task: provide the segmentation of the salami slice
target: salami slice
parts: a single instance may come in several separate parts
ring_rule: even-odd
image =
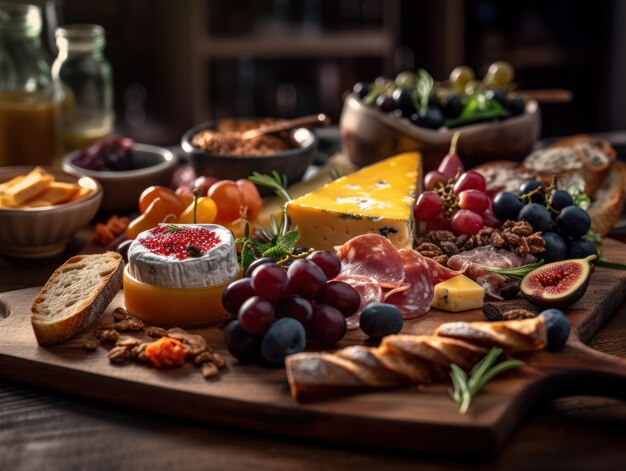
[[[405,319],[417,317],[422,315],[428,312],[433,301],[434,289],[432,274],[427,261],[428,259],[414,250],[400,249],[399,254],[403,262],[405,274],[405,281],[409,284],[409,288],[403,291],[394,293],[387,297],[384,302],[396,305],[401,311]]]
[[[359,294],[361,298],[361,302],[358,311],[353,315],[347,319],[347,325],[350,330],[355,329],[359,327],[359,320],[361,312],[366,305],[375,302],[381,302],[383,298],[382,289],[377,280],[371,277],[356,275],[341,275],[333,279],[333,281],[342,281],[352,286]]]
[[[428,269],[430,270],[432,274],[433,284],[437,284],[452,278],[460,274],[464,274],[464,271],[456,271],[446,267],[438,263],[432,259],[427,257],[422,257],[428,265]]]
[[[341,275],[354,275],[372,277],[384,288],[396,288],[403,285],[404,277],[403,261],[395,247],[383,236],[376,234],[363,234],[348,241],[337,250],[337,254],[342,263]]]

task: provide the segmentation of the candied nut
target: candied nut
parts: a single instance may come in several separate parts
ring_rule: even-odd
[[[438,263],[444,266],[447,266],[448,256],[446,255],[438,255],[440,256],[433,257],[433,260]]]
[[[208,363],[204,363],[201,367],[201,372],[202,376],[206,379],[209,379],[218,375],[219,373],[218,367],[214,364],[209,362]]]
[[[489,240],[491,245],[498,249],[502,248],[506,245],[506,241],[502,235],[502,234],[498,232],[493,232],[495,233],[492,233]]]
[[[526,309],[512,309],[502,313],[502,320],[512,320],[525,319],[537,317],[537,314],[530,311]]]
[[[197,355],[193,360],[196,365],[201,365],[208,362],[214,362],[214,358],[213,354],[205,350]]]
[[[114,329],[103,329],[105,330],[100,330],[98,333],[98,337],[101,342],[117,342],[120,336],[119,335],[118,331]]]
[[[471,236],[470,236],[466,234],[463,234],[458,236],[454,242],[456,246],[460,249],[464,247],[467,242],[471,240]]]
[[[152,326],[147,329],[147,335],[153,338],[158,338],[169,335],[166,329],[160,327]]]
[[[120,306],[115,309],[112,313],[112,317],[117,321],[121,321],[126,319],[131,318],[131,316],[127,310],[123,307]]]
[[[431,243],[431,242],[428,238],[424,237],[419,237],[414,240],[414,245],[415,247],[419,247],[422,244],[427,243]]]
[[[109,351],[107,355],[111,363],[124,363],[132,358],[132,349],[122,345],[114,347]]]
[[[443,242],[454,242],[456,237],[453,232],[445,230],[436,230],[434,231],[430,231],[427,235],[428,239],[435,244],[439,245]]]
[[[214,353],[213,356],[213,363],[220,369],[226,366],[226,362],[223,356],[217,353]]]
[[[433,253],[437,255],[441,255],[443,253],[440,247],[436,245],[433,243],[425,243],[418,246],[417,251],[423,254],[428,253]]]
[[[442,249],[443,253],[449,257],[450,257],[459,253],[460,252],[457,246],[451,241],[445,241],[440,243],[440,248]]]
[[[141,320],[134,318],[129,318],[120,321],[115,324],[115,329],[121,332],[129,331],[133,332],[137,332],[143,330],[145,324]]]
[[[146,348],[149,343],[145,342],[144,342],[132,348],[132,354],[133,358],[135,358],[140,361],[147,362],[150,360],[146,357],[145,352]]]
[[[134,347],[142,343],[139,339],[133,337],[127,336],[120,336],[116,343],[116,346]]]

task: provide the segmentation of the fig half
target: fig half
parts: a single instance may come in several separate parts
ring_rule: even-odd
[[[523,279],[520,286],[521,293],[530,303],[543,308],[561,308],[569,306],[578,301],[585,293],[588,287],[592,267],[590,263],[597,255],[592,255],[583,259],[573,259],[555,262],[541,266],[527,274]]]

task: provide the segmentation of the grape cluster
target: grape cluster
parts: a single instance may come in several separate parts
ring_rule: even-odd
[[[324,345],[332,345],[343,338],[347,329],[346,319],[357,312],[361,301],[359,293],[351,286],[341,281],[330,281],[340,273],[341,262],[336,255],[325,251],[315,251],[305,259],[294,260],[286,269],[271,258],[261,258],[254,261],[246,271],[245,277],[230,284],[223,293],[222,303],[226,310],[237,317],[225,330],[225,342],[230,353],[241,361],[253,361],[261,359],[273,364],[282,364],[286,356],[304,350],[309,339]]]
[[[97,142],[90,146],[79,151],[78,155],[72,160],[73,164],[79,167],[90,170],[107,171],[122,171],[133,169],[132,150],[134,143],[132,139],[119,136],[110,136]]]
[[[473,171],[467,171],[448,179],[445,169],[440,166],[439,170],[428,172],[425,177],[425,190],[419,197],[414,208],[414,218],[419,221],[424,221],[428,223],[428,230],[452,230],[457,234],[473,235],[479,232],[485,225],[492,226],[497,222],[490,208],[490,200],[486,192],[486,181],[482,175]]]
[[[502,192],[496,195],[493,202],[493,211],[497,218],[501,220],[527,221],[532,227],[534,231],[539,231],[546,244],[546,248],[542,257],[546,263],[567,259],[581,258],[598,253],[596,247],[590,242],[582,238],[591,229],[591,221],[587,212],[582,208],[575,205],[572,196],[565,190],[557,189],[553,186],[546,188],[538,180],[528,180],[521,185],[518,193],[510,192]]]

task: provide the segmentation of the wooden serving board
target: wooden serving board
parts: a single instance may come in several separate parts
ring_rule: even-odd
[[[343,444],[445,453],[490,454],[498,448],[530,410],[540,401],[561,395],[592,394],[626,397],[626,361],[593,351],[584,345],[614,311],[623,304],[626,297],[626,273],[598,268],[593,274],[586,296],[567,311],[573,328],[566,347],[558,353],[538,352],[521,356],[528,366],[505,374],[490,383],[475,399],[466,415],[459,414],[457,406],[449,397],[447,384],[364,394],[310,404],[301,405],[291,398],[283,369],[239,364],[225,351],[221,329],[198,329],[215,348],[228,358],[228,367],[218,379],[205,381],[195,367],[188,365],[181,369],[157,370],[140,364],[110,365],[104,347],[90,353],[81,348],[89,332],[84,333],[62,345],[46,348],[38,347],[30,325],[30,306],[39,288],[29,288],[0,295],[0,377],[29,383],[73,394],[162,413],[252,430]],[[431,334],[440,323],[459,320],[484,320],[481,310],[452,314],[433,310],[422,318],[405,322],[404,333]],[[605,258],[626,263],[626,245],[607,239],[604,245]],[[365,342],[364,336],[358,332],[350,332],[339,346]],[[111,310],[123,304],[123,294],[119,293],[102,317],[109,320]],[[502,302],[518,306],[521,300]]]

